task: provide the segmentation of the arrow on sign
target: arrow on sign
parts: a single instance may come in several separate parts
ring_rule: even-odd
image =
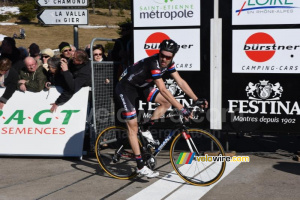
[[[86,9],[46,9],[39,13],[37,17],[41,22],[47,25],[87,25],[88,23],[88,10]]]
[[[89,5],[88,0],[36,0],[36,2],[39,6],[46,7],[53,7],[57,6],[62,7],[87,7]]]

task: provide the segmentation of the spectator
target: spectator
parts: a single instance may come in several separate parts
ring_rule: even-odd
[[[19,53],[20,51],[20,56],[21,60],[24,60],[27,56],[28,58],[29,54],[26,48],[24,47],[18,47]]]
[[[33,43],[29,46],[28,51],[30,56],[36,58],[41,58],[39,57],[40,55],[40,50],[39,46],[35,43]]]
[[[30,56],[36,59],[38,66],[42,65],[42,61],[39,59],[41,59],[40,56],[40,50],[39,46],[35,43],[32,43],[29,47],[28,49],[29,53]]]
[[[1,48],[1,56],[0,58],[9,58],[12,63],[12,68],[13,68],[18,72],[25,66],[22,60],[20,55],[20,51],[17,49],[15,40],[13,38],[9,37],[4,37],[4,40],[2,41]]]
[[[26,36],[24,28],[20,28],[20,37],[21,39],[25,39],[25,35]]]
[[[44,68],[42,66],[38,66],[37,63],[37,61],[32,57],[26,57],[24,61],[26,67],[21,70],[20,72],[18,84],[18,88],[22,91],[24,92],[27,91],[36,92],[40,92],[44,87],[47,80],[47,79]]]
[[[74,56],[70,62],[68,63],[66,59],[64,58],[61,59],[61,64],[62,74],[66,82],[66,86],[69,90],[69,94],[73,95],[83,87],[87,86],[91,86],[91,68],[88,56],[86,52],[83,50],[79,49],[75,51]],[[57,102],[56,100],[56,102],[52,104],[51,111],[51,112],[55,112],[58,106],[66,102]]]
[[[93,60],[99,62],[108,60],[107,59],[105,55],[105,50],[103,46],[101,45],[95,45],[97,46],[93,47]]]
[[[116,73],[118,78],[121,74],[129,65],[133,64],[133,59],[132,36],[132,23],[125,23],[120,25],[120,33],[121,37],[117,39],[113,48],[110,56],[113,61],[121,62],[118,68]]]
[[[73,94],[69,89],[66,84],[64,77],[62,76],[61,69],[61,63],[60,58],[53,57],[48,59],[48,65],[49,69],[47,73],[47,76],[48,82],[46,82],[46,86],[45,84],[46,89],[50,89],[51,86],[58,86],[62,87],[63,90],[60,95],[55,102],[56,103],[51,104],[52,106],[50,110],[52,112],[56,111],[57,105],[62,105],[72,98]]]
[[[60,86],[64,88],[65,88],[66,84],[64,80],[64,78],[61,73],[61,66],[60,68],[61,63],[60,58],[54,57],[50,57],[47,61],[48,70],[47,73],[47,81],[45,85],[46,89],[50,89],[50,86]]]
[[[17,88],[18,80],[18,75],[17,71],[13,68],[10,66],[12,66],[12,62],[7,58],[0,58],[0,88],[6,88],[3,94],[0,98],[0,110],[2,110],[4,106],[14,93]]]
[[[66,42],[61,42],[59,46],[60,54],[61,52],[60,57],[66,59],[69,63],[69,61],[72,57],[72,50],[70,44]]]
[[[74,54],[76,50],[77,50],[75,46],[70,44],[71,49],[72,51],[71,50],[72,58]]]
[[[41,51],[41,59],[43,64],[42,64],[45,70],[48,71],[48,62],[46,61],[50,60],[48,59],[54,56],[54,51],[52,49],[48,48],[44,49]]]
[[[103,46],[101,45],[95,45],[97,46],[93,47],[93,60],[99,62],[106,61],[107,59],[104,53],[104,51],[105,51]],[[110,83],[110,81],[106,75],[103,73],[102,72],[102,76],[104,76],[104,77],[106,76],[105,81],[103,82],[107,84]]]

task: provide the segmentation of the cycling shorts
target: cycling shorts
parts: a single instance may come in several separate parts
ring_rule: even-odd
[[[117,84],[115,92],[116,92],[118,102],[121,107],[122,111],[123,110],[121,114],[122,118],[128,120],[133,119],[137,117],[136,108],[135,109],[136,100],[142,99],[146,99],[147,102],[155,102],[155,99],[159,92],[159,90],[152,85],[150,85],[146,87],[141,88],[134,86],[129,83],[126,82],[126,81],[122,81]]]

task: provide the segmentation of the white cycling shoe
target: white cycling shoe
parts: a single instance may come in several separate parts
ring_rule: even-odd
[[[152,135],[150,131],[148,130],[144,132],[142,132],[142,134],[147,140],[150,144],[157,146],[160,144],[159,140],[154,140]]]
[[[157,172],[153,171],[146,166],[145,166],[141,169],[136,168],[136,171],[138,175],[138,177],[141,177],[146,176],[148,178],[153,178],[159,176],[159,172]]]

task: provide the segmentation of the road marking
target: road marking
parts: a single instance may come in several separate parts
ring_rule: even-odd
[[[226,165],[225,171],[223,175],[219,181],[212,185],[203,187],[195,186],[186,183],[177,175],[175,171],[172,172],[167,175],[154,183],[128,199],[129,200],[137,200],[144,199],[142,200],[163,199],[170,200],[183,199],[187,199],[191,200],[195,199],[199,199],[203,196],[217,184],[237,167],[241,162],[227,162]]]

